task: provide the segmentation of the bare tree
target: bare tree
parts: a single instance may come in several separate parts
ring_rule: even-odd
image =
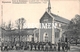
[[[18,18],[20,19],[16,20],[16,24],[18,29],[19,39],[20,42],[20,36],[21,30],[22,30],[24,25],[26,21],[24,18]]]
[[[17,28],[20,29],[20,19],[19,19],[15,21],[16,25]]]
[[[6,27],[7,30],[11,30],[12,29],[12,25],[10,20],[8,24]]]
[[[18,18],[20,19],[16,20],[16,24],[18,29],[21,30],[19,29],[23,29],[23,27],[26,21],[24,18]]]
[[[7,24],[4,22],[2,26],[3,29],[8,30],[12,30],[13,26],[10,20],[8,24]]]
[[[2,28],[5,29],[6,29],[6,25],[5,21],[2,25]]]
[[[23,29],[24,23],[27,21],[23,18],[19,19],[21,20],[21,29]]]

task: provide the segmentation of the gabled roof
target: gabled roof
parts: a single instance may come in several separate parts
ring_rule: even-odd
[[[52,13],[50,13],[54,18],[54,20],[65,23],[69,23],[70,21],[69,20],[59,16]]]
[[[64,18],[52,13],[50,13],[46,11],[43,15],[46,13],[48,14],[53,18],[54,18],[55,21],[61,22],[67,24],[70,22],[69,20]],[[42,18],[41,16],[41,18],[40,21]]]

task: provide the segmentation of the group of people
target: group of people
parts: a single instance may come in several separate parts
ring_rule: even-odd
[[[44,42],[31,43],[25,43],[27,44],[22,43],[21,45],[17,44],[16,44],[13,46],[8,45],[4,46],[2,46],[2,50],[21,50],[19,49],[26,50],[35,50],[48,51],[55,50],[56,52],[56,50],[60,51],[61,50],[61,46],[63,51],[68,50],[70,50],[70,43],[68,42],[60,42],[60,41],[56,44],[57,43],[53,44],[49,42],[44,43]]]
[[[2,50],[51,50],[52,48],[52,44],[50,42],[44,43],[46,42],[35,42],[37,43],[33,42],[34,43],[30,42],[22,42],[24,43],[20,42],[22,43],[18,42],[20,43],[12,43],[8,44],[7,42],[8,45],[4,45],[4,43],[2,47],[1,46]],[[9,45],[11,44],[12,44],[13,45]]]
[[[58,51],[62,50],[61,49],[61,46],[63,51],[66,51],[70,50],[70,42],[69,41],[67,42],[63,42],[65,41],[61,42],[59,40],[58,45]]]

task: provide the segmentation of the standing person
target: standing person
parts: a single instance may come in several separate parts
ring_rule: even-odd
[[[60,41],[59,39],[58,46],[58,51],[60,51]]]
[[[42,42],[42,50],[44,50],[44,44]]]
[[[27,43],[27,50],[30,50],[30,45],[31,44]]]
[[[40,50],[40,44],[38,44],[38,50]]]
[[[14,44],[13,49],[14,50],[16,50],[16,46]]]
[[[31,42],[31,51],[33,47],[32,43]]]
[[[65,46],[65,42],[62,42],[62,49],[64,52]]]
[[[69,50],[68,49],[68,44],[69,43],[65,42],[65,51]]]
[[[50,50],[52,50],[52,43],[50,46]]]
[[[48,50],[48,44],[47,42],[45,49],[47,52]]]
[[[57,46],[55,41],[54,48],[55,52],[56,50],[56,46]]]
[[[2,45],[1,50],[4,51],[5,47],[3,46]]]
[[[68,50],[70,50],[70,42],[68,40]]]
[[[34,45],[36,51],[36,42]]]

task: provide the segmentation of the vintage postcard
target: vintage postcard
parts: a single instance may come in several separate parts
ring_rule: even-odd
[[[0,0],[0,52],[80,52],[80,0]]]

